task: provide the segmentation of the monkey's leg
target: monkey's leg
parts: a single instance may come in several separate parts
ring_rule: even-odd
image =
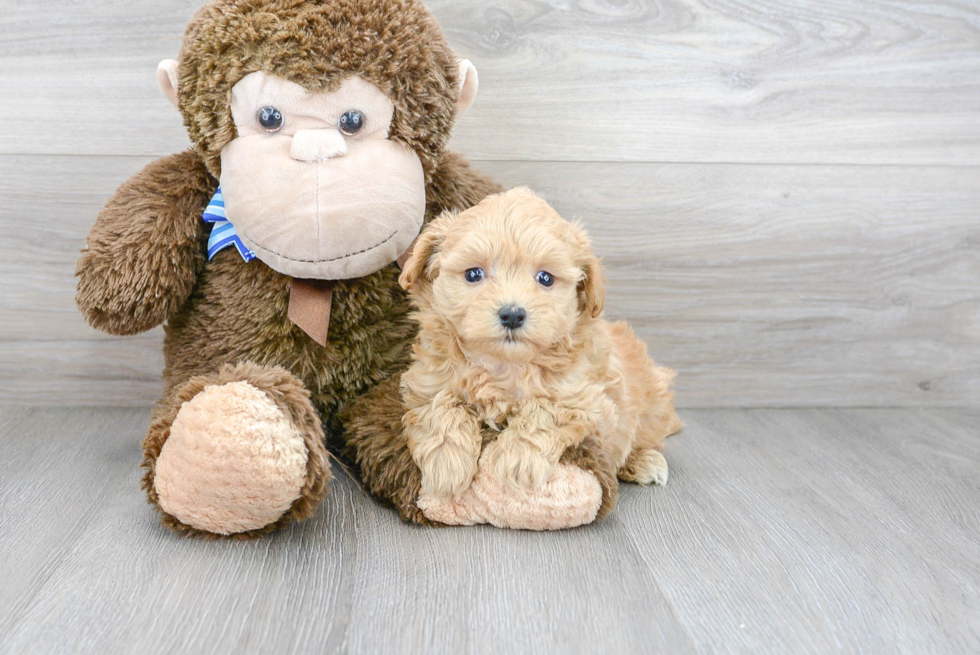
[[[233,366],[226,365],[214,374],[194,377],[168,396],[154,411],[154,418],[143,444],[145,473],[142,484],[150,500],[163,514],[163,523],[175,531],[202,536],[255,536],[309,516],[324,494],[331,474],[320,421],[301,382],[286,370],[244,363]]]
[[[615,469],[596,439],[587,436],[581,444],[565,451],[551,480],[536,491],[525,491],[506,488],[498,483],[482,457],[479,471],[473,483],[458,500],[421,494],[421,473],[412,459],[402,428],[404,410],[397,376],[384,382],[368,394],[358,399],[343,418],[349,458],[356,466],[365,487],[371,494],[393,505],[405,520],[426,524],[470,525],[480,523],[490,523],[499,527],[534,529],[559,529],[579,526],[605,516],[615,505],[618,488]]]
[[[347,459],[352,462],[366,490],[381,501],[393,506],[404,520],[424,524],[432,523],[418,507],[417,501],[421,488],[421,472],[412,457],[402,425],[402,418],[407,410],[402,400],[398,376],[393,376],[353,402],[342,416]]]
[[[532,490],[519,489],[500,483],[488,458],[481,457],[479,471],[473,483],[460,499],[431,496],[424,492],[420,496],[418,503],[428,518],[447,524],[464,525],[488,523],[501,528],[538,530],[556,530],[576,527],[590,523],[605,516],[614,508],[618,489],[615,470],[595,439],[588,437],[580,444],[566,450],[550,479],[543,485]]]

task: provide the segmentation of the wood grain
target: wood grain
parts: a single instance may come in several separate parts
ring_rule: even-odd
[[[976,406],[980,398],[980,196],[975,169],[949,167],[760,166],[478,162],[507,185],[528,184],[542,192],[565,216],[585,222],[609,270],[609,315],[630,320],[659,361],[680,371],[678,398],[681,406]],[[74,306],[74,262],[91,222],[112,188],[147,161],[139,158],[0,156],[0,227],[7,236],[0,246],[0,403],[146,405],[160,392],[160,331],[132,339],[110,339],[87,328]]]
[[[618,519],[685,624],[699,626],[690,632],[699,652],[822,652],[972,653],[980,642],[978,587],[980,545],[976,538],[980,517],[972,500],[980,467],[980,446],[974,415],[943,412],[943,420],[956,424],[958,431],[938,423],[934,412],[880,410],[740,411],[687,411],[685,432],[667,444],[672,478],[661,497],[630,486],[621,501]]]
[[[977,541],[980,458],[976,410],[690,410],[683,414],[688,428],[666,444],[672,479],[664,489],[624,486],[617,512],[596,525],[568,532],[539,534],[482,528],[434,529],[411,527],[370,499],[340,470],[330,493],[309,521],[255,542],[208,542],[178,538],[161,528],[138,488],[139,441],[149,417],[146,410],[0,409],[0,550],[5,582],[0,588],[0,653],[169,652],[393,652],[688,653],[971,653],[980,649],[980,546]]]
[[[609,315],[630,320],[661,362],[680,371],[677,394],[684,405],[706,407],[973,405],[980,402],[980,303],[975,281],[980,278],[980,189],[974,169],[816,166],[760,166],[527,164],[494,171],[509,185],[527,179],[569,218],[580,218],[587,225],[609,271]]]
[[[977,292],[980,210],[980,8],[971,2],[915,4],[853,0],[841,3],[692,1],[483,2],[429,2],[457,50],[479,62],[484,93],[458,127],[454,144],[508,184],[529,184],[546,194],[567,216],[583,218],[610,270],[610,314],[631,320],[662,363],[678,368],[681,406],[976,406],[980,401],[980,299]],[[45,1],[11,5],[0,18],[0,111],[18,124],[0,132],[0,154],[0,165],[0,324],[0,403],[146,405],[160,392],[160,331],[128,341],[97,335],[86,326],[72,304],[74,262],[90,223],[115,186],[152,158],[187,146],[180,118],[157,94],[153,72],[157,60],[174,55],[196,0],[92,4]],[[741,164],[647,164],[641,162],[745,162]]]
[[[458,128],[453,145],[476,159],[559,161],[980,164],[980,8],[976,3],[947,0],[925,3],[867,0],[813,3],[802,0],[763,0],[749,4],[732,0],[585,0],[573,3],[556,0],[433,0],[429,3],[459,55],[473,58],[481,71],[481,96]],[[0,131],[0,154],[86,154],[154,156],[183,148],[187,141],[180,119],[155,88],[156,62],[176,55],[186,21],[201,3],[193,0],[143,0],[107,3],[44,1],[6,6],[0,24],[0,114],[17,127]]]

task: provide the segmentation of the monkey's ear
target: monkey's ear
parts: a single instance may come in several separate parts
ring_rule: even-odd
[[[457,103],[459,115],[465,112],[474,102],[477,94],[479,83],[477,69],[470,60],[464,59],[458,62],[459,66],[459,98]]]
[[[179,65],[177,61],[172,59],[168,59],[160,62],[157,69],[157,78],[158,84],[162,92],[174,107],[178,107],[177,91],[178,83],[178,69]]]
[[[433,282],[438,273],[438,263],[433,260],[448,232],[449,226],[458,216],[458,212],[454,210],[447,210],[427,225],[413,247],[412,254],[406,263],[399,278],[399,284],[406,290],[413,290],[425,283]]]

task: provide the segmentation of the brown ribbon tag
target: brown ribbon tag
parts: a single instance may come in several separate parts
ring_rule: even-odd
[[[326,346],[328,333],[334,282],[325,280],[293,279],[290,292],[288,312],[288,318],[321,346]]]
[[[288,312],[288,318],[321,346],[326,346],[329,328],[334,282],[327,280],[299,279],[294,278],[291,285]],[[412,254],[417,238],[397,260],[398,268],[403,269],[405,264]]]

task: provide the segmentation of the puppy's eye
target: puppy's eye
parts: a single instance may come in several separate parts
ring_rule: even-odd
[[[284,118],[281,112],[273,106],[264,106],[258,112],[258,120],[262,128],[266,131],[272,133],[280,131],[284,125]]]
[[[542,271],[537,274],[536,279],[538,283],[545,287],[550,287],[554,284],[555,278],[549,273],[545,271]]]
[[[483,280],[485,276],[485,274],[482,268],[473,268],[466,270],[464,276],[467,282],[475,284]]]
[[[362,112],[356,110],[352,110],[343,114],[338,121],[339,130],[344,134],[348,136],[353,136],[362,130],[366,122],[366,120]]]

